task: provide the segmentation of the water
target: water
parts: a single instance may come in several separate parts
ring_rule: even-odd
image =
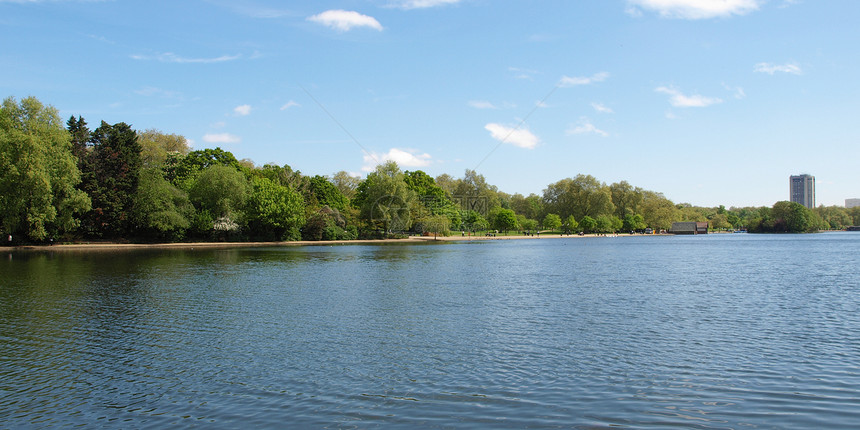
[[[483,428],[856,428],[860,420],[860,274],[856,273],[860,233],[806,235],[733,235],[551,239],[415,245],[366,245],[240,249],[58,253],[13,253],[0,260],[0,428],[73,427],[143,428],[184,427],[305,427],[309,428],[428,427]]]

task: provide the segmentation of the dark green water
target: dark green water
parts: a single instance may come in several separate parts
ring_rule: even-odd
[[[221,250],[3,254],[0,267],[0,428],[62,427],[161,428],[168,427],[308,427],[603,428],[613,426],[641,428],[855,428],[860,421],[860,232],[786,236],[722,235],[683,237],[582,238],[411,245],[261,248]]]

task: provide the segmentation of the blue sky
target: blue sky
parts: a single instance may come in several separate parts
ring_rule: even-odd
[[[540,194],[548,184],[583,172],[607,183],[622,181],[662,193],[674,201],[706,206],[769,206],[788,197],[788,175],[806,173],[816,175],[818,204],[843,205],[846,198],[860,197],[860,131],[856,128],[860,95],[860,2],[853,0],[634,0],[552,1],[447,0],[243,1],[211,0],[151,1],[0,0],[0,97],[35,97],[58,108],[63,118],[81,114],[93,127],[102,120],[185,135],[196,149],[219,146],[258,164],[286,164],[305,173],[329,175],[341,169],[364,175],[378,162],[393,158],[405,169],[461,177],[466,169],[475,169],[505,193]]]

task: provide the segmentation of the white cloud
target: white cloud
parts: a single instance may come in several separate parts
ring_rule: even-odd
[[[734,93],[733,97],[736,99],[742,99],[746,97],[746,93],[742,87],[733,87],[726,84],[722,84],[724,88],[729,91],[733,91]]]
[[[246,104],[245,105],[241,105],[234,108],[234,111],[235,115],[240,116],[246,116],[250,115],[252,109],[250,105]]]
[[[282,106],[281,106],[280,110],[285,110],[289,109],[293,107],[300,107],[302,106],[298,103],[292,100],[291,100],[285,104]]]
[[[567,135],[588,134],[596,134],[602,137],[607,137],[610,135],[608,133],[595,127],[587,118],[581,118],[579,122],[574,126],[568,129],[566,132]]]
[[[735,15],[743,15],[758,9],[764,0],[628,0],[629,12],[635,15],[640,14],[639,8],[650,10],[656,12],[661,16],[665,18],[696,19],[705,19]]]
[[[203,136],[203,141],[209,143],[219,143],[223,144],[234,143],[241,143],[241,138],[237,136],[227,133],[210,133]]]
[[[339,10],[329,10],[307,18],[308,21],[315,22],[337,30],[341,32],[349,31],[354,28],[363,27],[368,27],[380,31],[384,30],[382,26],[375,18],[353,11]]]
[[[470,101],[469,100],[468,105],[476,109],[498,109],[498,107],[491,103],[492,102],[484,101]]]
[[[715,104],[721,103],[723,99],[702,96],[697,94],[693,95],[685,95],[675,88],[663,87],[659,87],[654,90],[658,92],[670,95],[670,102],[672,106],[679,107],[706,107]]]
[[[460,0],[401,0],[396,2],[395,6],[404,9],[417,9],[428,8],[446,5],[459,3]]]
[[[801,67],[794,63],[789,63],[780,65],[776,65],[764,62],[755,64],[754,71],[760,73],[765,73],[773,75],[778,72],[799,75],[803,73]]]
[[[614,110],[600,103],[591,103],[592,106],[595,110],[596,111],[600,113],[606,113],[610,114],[614,113]]]
[[[236,60],[241,58],[241,55],[236,55],[230,56],[226,55],[213,58],[191,58],[179,56],[173,53],[168,52],[166,53],[160,53],[153,55],[132,55],[131,58],[136,60],[145,61],[155,61],[171,63],[188,64],[203,64],[216,63]]]
[[[517,127],[515,128],[495,123],[488,123],[484,128],[491,133],[491,137],[502,143],[509,143],[522,148],[533,149],[540,143],[540,139],[528,130]]]
[[[394,161],[401,167],[424,167],[430,165],[432,158],[428,153],[420,153],[416,150],[410,149],[391,148],[387,153],[380,154],[376,153],[365,154],[363,157],[364,165],[362,168],[363,171],[368,172],[373,171],[376,165],[389,161]]]
[[[573,77],[563,76],[559,84],[561,86],[566,87],[582,85],[587,85],[598,82],[601,82],[605,80],[609,77],[609,72],[601,72],[593,75],[589,77]]]
[[[539,72],[535,70],[512,67],[509,67],[508,70],[514,73],[514,78],[518,79],[533,80],[534,75],[538,74]]]

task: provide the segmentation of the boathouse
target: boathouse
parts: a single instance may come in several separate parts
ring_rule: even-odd
[[[674,222],[671,227],[670,233],[683,235],[708,234],[708,222]]]

